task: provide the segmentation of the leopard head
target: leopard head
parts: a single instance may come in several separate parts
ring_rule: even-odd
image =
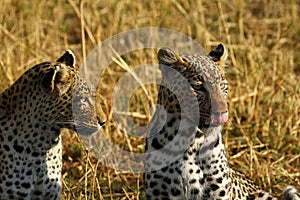
[[[40,88],[42,96],[40,105],[42,108],[42,120],[55,126],[61,128],[68,128],[76,131],[81,135],[88,136],[99,130],[105,121],[98,118],[95,103],[96,98],[95,88],[78,73],[78,69],[75,65],[75,57],[72,52],[68,50],[54,63],[49,63],[49,62],[40,64],[39,71]]]
[[[158,58],[160,65],[160,69],[162,72],[162,85],[159,94],[159,103],[170,113],[175,113],[180,112],[181,114],[190,115],[200,114],[199,119],[199,125],[215,124],[215,125],[227,123],[228,119],[228,110],[226,101],[227,91],[227,82],[223,70],[224,63],[227,57],[227,52],[225,48],[221,43],[207,55],[189,54],[180,55],[170,48],[166,47],[161,48],[158,53]]]

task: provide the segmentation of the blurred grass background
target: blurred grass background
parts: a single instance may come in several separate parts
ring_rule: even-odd
[[[230,122],[224,129],[224,140],[228,153],[230,165],[245,173],[268,191],[279,195],[287,185],[291,184],[300,188],[300,44],[300,4],[299,0],[263,0],[211,1],[207,0],[189,1],[172,0],[160,1],[155,0],[135,2],[130,0],[109,1],[97,0],[87,0],[77,1],[73,0],[61,1],[34,0],[30,1],[0,0],[0,91],[6,90],[25,70],[42,61],[54,61],[67,49],[74,51],[80,64],[89,52],[103,41],[118,33],[136,28],[147,27],[163,27],[183,33],[198,41],[208,51],[221,42],[225,44],[229,51],[229,59],[226,71],[229,82],[229,94]],[[144,199],[142,174],[134,173],[121,173],[117,170],[105,167],[105,163],[97,161],[85,148],[77,135],[69,131],[64,131],[63,136],[64,150],[63,159],[63,187],[61,199]],[[134,51],[123,57],[120,63],[113,63],[102,78],[98,89],[102,107],[107,117],[107,122],[104,131],[116,145],[130,151],[143,152],[144,140],[133,137],[116,126],[112,116],[111,97],[114,84],[126,71],[125,65],[132,67],[156,61],[156,50]],[[146,89],[150,95],[145,95],[141,88],[131,96],[129,114],[137,124],[148,125],[150,118],[151,102],[156,102],[157,86],[147,84]]]

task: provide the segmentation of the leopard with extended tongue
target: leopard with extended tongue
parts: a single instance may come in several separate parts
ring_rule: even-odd
[[[160,49],[158,53],[159,66],[162,73],[162,81],[158,96],[158,104],[157,109],[152,119],[147,135],[145,165],[145,186],[147,199],[247,199],[277,199],[269,194],[259,189],[252,181],[248,179],[242,174],[230,168],[227,161],[226,154],[221,135],[222,125],[228,121],[228,113],[226,99],[228,87],[223,70],[224,63],[227,57],[226,49],[221,43],[217,48],[211,51],[208,55],[188,54],[180,56],[173,50],[167,47]],[[285,197],[295,197],[293,200],[299,199],[297,191],[294,189],[285,191]]]

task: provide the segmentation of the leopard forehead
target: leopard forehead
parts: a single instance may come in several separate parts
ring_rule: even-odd
[[[204,82],[208,82],[213,83],[220,81],[223,77],[224,73],[223,68],[218,66],[210,57],[206,55],[192,54],[185,54],[181,56],[183,61],[184,61],[183,66],[186,66],[186,72],[184,73],[190,73],[194,75],[192,76],[199,76],[199,79]]]
[[[187,53],[187,54],[180,55],[169,47],[164,47],[159,50],[158,54],[158,58],[163,75],[168,79],[168,68],[163,66],[165,65],[177,71],[188,79],[196,79],[200,80],[204,82],[213,83],[217,83],[224,78],[224,73],[223,69],[227,58],[227,51],[223,44],[219,44],[216,48],[211,51],[208,55],[194,54]]]

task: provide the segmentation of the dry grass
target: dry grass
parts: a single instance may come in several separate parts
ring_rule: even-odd
[[[267,190],[279,195],[287,184],[292,184],[300,188],[300,59],[300,18],[299,0],[266,1],[257,1],[243,0],[226,2],[202,0],[198,1],[151,1],[139,3],[128,0],[112,1],[84,1],[78,2],[73,0],[63,1],[24,1],[2,0],[0,4],[0,92],[8,87],[28,68],[42,61],[55,59],[66,49],[72,49],[81,62],[92,49],[103,41],[118,33],[140,27],[163,27],[181,32],[193,38],[209,50],[220,41],[228,47],[230,55],[227,71],[230,85],[229,96],[231,123],[224,128],[224,139],[228,152],[230,164],[246,174]],[[61,199],[144,199],[142,175],[137,173],[121,173],[114,169],[105,167],[105,162],[100,162],[84,150],[81,142],[76,134],[64,131],[64,144],[63,189]],[[132,67],[155,61],[155,49],[145,51],[135,51],[123,56],[123,64],[113,63],[101,80],[99,91],[101,95],[103,109],[108,117],[108,121],[104,130],[115,144],[125,149],[137,152],[143,151],[144,140],[133,137],[116,126],[112,116],[111,98],[113,85],[126,72],[125,65]],[[151,102],[155,102],[157,89],[155,85],[148,85],[145,89],[151,94],[147,96],[141,88],[131,97],[129,113],[134,121],[139,124],[149,124]]]

